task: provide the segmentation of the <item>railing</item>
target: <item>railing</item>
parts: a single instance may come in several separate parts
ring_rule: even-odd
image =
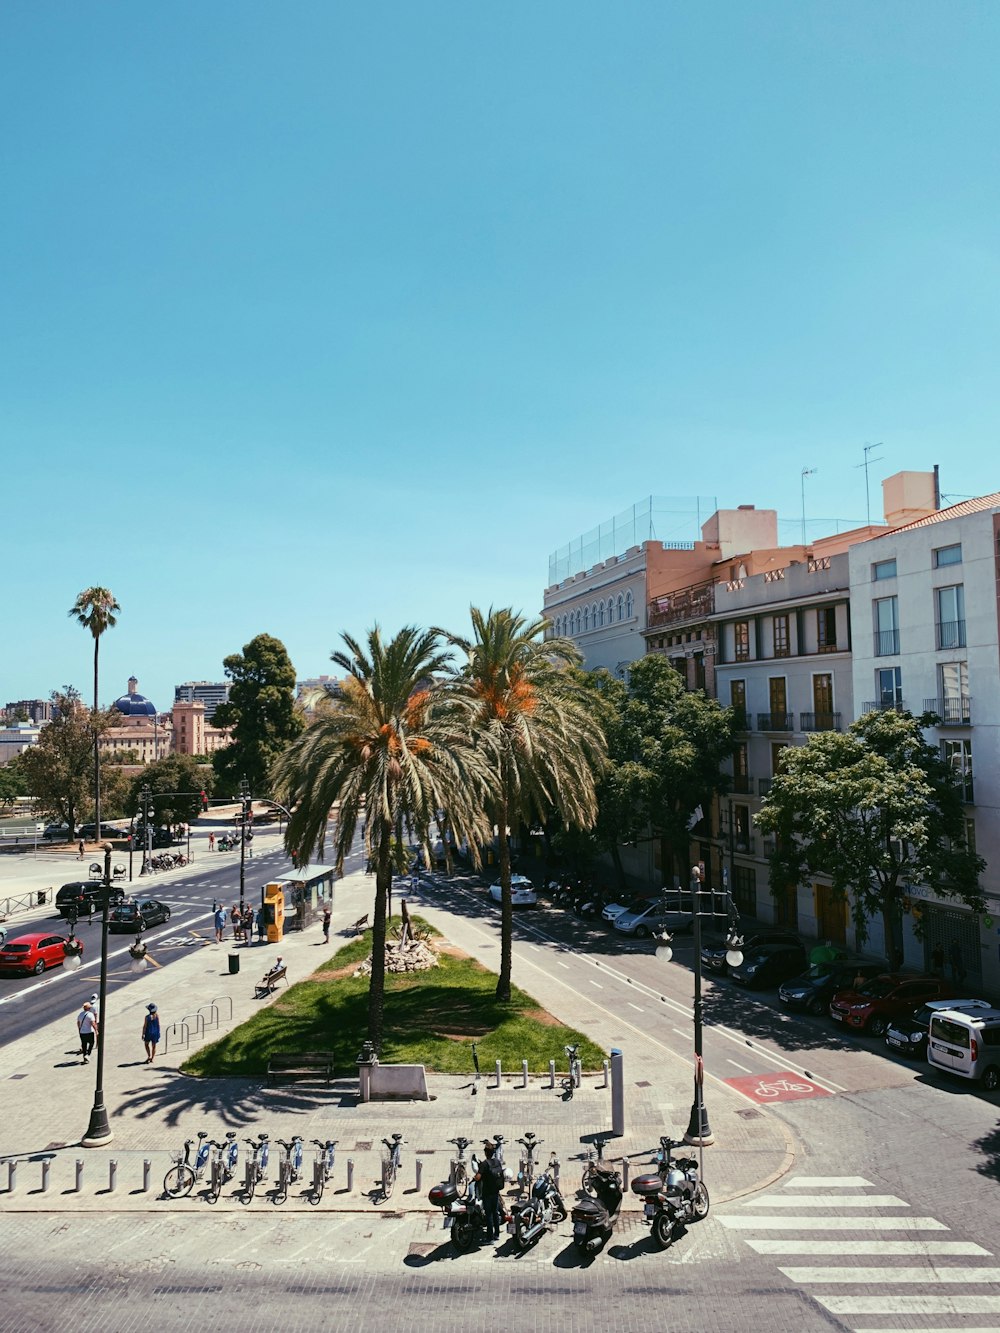
[[[704,583],[691,586],[655,599],[649,603],[647,611],[647,627],[652,628],[660,625],[704,617],[713,613],[715,609],[715,583]]]
[[[762,855],[769,856],[773,855],[776,849],[776,840],[773,838],[764,838],[762,842]]]
[[[6,919],[16,912],[29,910],[37,906],[42,906],[49,902],[52,891],[51,888],[35,890],[8,898],[0,902],[0,919]]]
[[[760,797],[766,797],[770,792],[773,782],[773,778],[758,778],[758,793]]]
[[[771,571],[765,571],[764,578],[765,584],[783,580],[785,579],[785,571],[782,567]]]
[[[733,776],[733,792],[740,794],[750,794],[752,790],[752,780],[747,774],[737,774]]]
[[[831,565],[830,557],[825,557],[811,558],[807,560],[807,572],[812,573],[825,571],[830,569]]]
[[[886,630],[876,631],[874,635],[874,656],[897,655],[900,651],[900,645],[899,628]]]
[[[744,732],[751,730],[751,723],[750,716],[745,708],[736,706],[732,706],[733,718],[733,726],[735,731]]]
[[[942,725],[971,725],[971,699],[968,695],[958,697],[930,698],[923,701],[923,712],[933,712],[941,718]]]
[[[866,715],[873,712],[888,711],[893,711],[902,712],[907,711],[907,705],[903,700],[887,701],[886,700],[880,701],[865,701],[862,706],[862,714]]]
[[[966,623],[963,619],[954,621],[940,622],[936,625],[937,649],[950,649],[966,647]]]
[[[805,712],[800,714],[800,729],[804,732],[827,731],[831,730],[836,731],[841,731],[841,714],[837,712]]]
[[[750,855],[756,855],[756,843],[754,837],[741,834],[737,831],[734,844],[734,850],[737,854]]]
[[[759,731],[794,731],[794,714],[787,712],[773,712],[771,713],[758,713],[757,718],[757,726]]]

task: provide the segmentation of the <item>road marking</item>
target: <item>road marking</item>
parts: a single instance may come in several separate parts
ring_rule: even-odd
[[[741,1230],[756,1228],[768,1230],[794,1229],[811,1230],[860,1231],[897,1230],[901,1231],[950,1230],[946,1225],[928,1217],[895,1218],[858,1216],[853,1218],[833,1217],[785,1217],[721,1216],[720,1220],[725,1227]]]
[[[778,1268],[787,1278],[800,1283],[848,1283],[862,1285],[881,1283],[920,1283],[930,1285],[937,1283],[995,1283],[1000,1281],[1000,1269],[994,1268],[962,1266],[906,1267],[793,1267]]]
[[[751,1070],[735,1061],[727,1058],[727,1062],[747,1074],[752,1074]]]
[[[631,1002],[628,1002],[630,1007],[639,1012],[644,1014],[645,1010],[643,1008]]]
[[[877,1208],[904,1208],[909,1206],[904,1200],[892,1195],[876,1195],[819,1195],[771,1196],[743,1202],[743,1207],[790,1208],[798,1207],[811,1208],[829,1208],[832,1203],[838,1207]]]
[[[870,1187],[872,1183],[866,1179],[859,1176],[801,1176],[785,1182],[783,1187],[788,1189],[807,1188],[814,1188],[820,1186],[827,1186],[833,1188],[859,1188]]]
[[[590,980],[590,984],[595,987],[599,989],[603,989],[603,986],[599,983],[591,979]]]
[[[833,1314],[932,1315],[1000,1314],[1000,1296],[974,1295],[951,1296],[945,1295],[923,1295],[861,1296],[845,1296],[813,1297]],[[963,1328],[962,1333],[970,1333]]]
[[[675,1027],[672,1030],[675,1034],[682,1037],[686,1040],[690,1040],[691,1034],[690,1032],[685,1032]]]
[[[560,960],[557,959],[556,961],[558,965],[562,967],[566,970],[570,970],[569,966]]]
[[[878,1239],[829,1240],[758,1238],[746,1237],[744,1242],[758,1253],[774,1255],[820,1255],[852,1257],[875,1257],[902,1256],[930,1258],[936,1256],[989,1256],[991,1252],[973,1242],[948,1240],[898,1240]]]

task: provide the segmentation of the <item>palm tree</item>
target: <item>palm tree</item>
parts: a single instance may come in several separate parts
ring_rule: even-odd
[[[68,614],[92,634],[94,642],[93,698],[94,756],[94,784],[96,839],[99,843],[101,838],[100,773],[100,760],[97,718],[99,707],[98,685],[99,681],[99,650],[100,638],[106,630],[115,626],[117,622],[117,614],[121,609],[112,592],[107,588],[96,586],[82,590]]]
[[[490,803],[491,824],[496,824],[502,901],[501,926],[501,966],[495,995],[502,1001],[510,1000],[513,926],[509,830],[514,821],[543,822],[554,808],[570,826],[591,827],[597,815],[595,777],[606,760],[606,741],[588,701],[589,695],[576,669],[582,658],[572,641],[561,637],[543,638],[551,623],[543,618],[530,622],[508,608],[484,613],[472,607],[473,638],[447,637],[467,658],[452,686],[472,711],[475,733],[493,768]]]
[[[469,736],[468,710],[436,684],[449,662],[436,634],[407,626],[386,644],[377,625],[368,633],[365,647],[344,633],[347,652],[334,652],[331,660],[347,672],[340,698],[325,697],[319,701],[314,722],[286,750],[275,766],[275,783],[292,813],[286,830],[285,847],[300,860],[323,843],[332,809],[337,804],[333,842],[336,868],[341,874],[360,819],[364,824],[364,853],[375,868],[375,901],[372,916],[372,967],[369,992],[368,1037],[377,1053],[382,1046],[385,960],[386,909],[400,832],[406,826],[428,851],[428,831],[439,810],[445,809],[454,834],[475,849],[485,838],[485,787],[489,772]]]

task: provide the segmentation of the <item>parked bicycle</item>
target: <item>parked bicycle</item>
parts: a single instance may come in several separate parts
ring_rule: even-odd
[[[568,1064],[568,1076],[561,1079],[561,1085],[563,1092],[563,1100],[572,1100],[580,1075],[580,1066],[577,1058],[578,1044],[564,1046]]]
[[[277,1205],[283,1204],[287,1199],[289,1188],[300,1181],[302,1175],[303,1141],[301,1136],[294,1136],[290,1142],[281,1140],[276,1141],[283,1150],[279,1161],[277,1185],[273,1195],[273,1202]]]
[[[332,1181],[334,1172],[336,1141],[332,1140],[326,1141],[312,1140],[318,1150],[314,1158],[312,1188],[308,1196],[310,1202],[313,1206],[320,1204],[326,1185]]]
[[[469,1179],[469,1173],[465,1158],[465,1154],[472,1141],[467,1138],[460,1136],[447,1141],[457,1148],[457,1157],[451,1162],[451,1179],[460,1192],[464,1190]]]
[[[530,1192],[534,1181],[537,1163],[535,1154],[543,1141],[537,1138],[533,1132],[527,1131],[523,1137],[516,1141],[524,1148],[519,1163],[517,1179],[519,1188],[525,1193]]]
[[[226,1131],[225,1142],[210,1141],[212,1152],[208,1201],[213,1204],[217,1202],[221,1194],[222,1189],[235,1175],[238,1163],[239,1148],[235,1131]]]
[[[240,1196],[242,1204],[247,1205],[252,1201],[257,1185],[266,1179],[269,1160],[269,1136],[265,1133],[259,1133],[256,1140],[247,1138],[246,1142],[250,1150],[246,1159],[243,1189]]]
[[[192,1164],[192,1149],[195,1145],[195,1139],[186,1139],[183,1149],[170,1153],[175,1163],[166,1173],[163,1183],[164,1195],[173,1198],[183,1197],[189,1194],[196,1182],[202,1178],[210,1157],[211,1147],[206,1130],[197,1133],[197,1147]]]
[[[581,1184],[583,1190],[592,1194],[597,1178],[605,1173],[604,1150],[607,1140],[596,1137],[594,1143],[594,1147],[588,1151],[586,1162],[582,1173]]]
[[[402,1162],[401,1151],[404,1136],[400,1133],[394,1133],[391,1140],[383,1139],[383,1143],[388,1151],[383,1155],[382,1170],[382,1190],[383,1198],[387,1200],[391,1197]]]

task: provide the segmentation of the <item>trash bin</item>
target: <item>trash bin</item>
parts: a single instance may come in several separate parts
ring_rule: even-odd
[[[240,953],[232,952],[228,954],[229,972],[231,974],[237,974],[240,970]]]

